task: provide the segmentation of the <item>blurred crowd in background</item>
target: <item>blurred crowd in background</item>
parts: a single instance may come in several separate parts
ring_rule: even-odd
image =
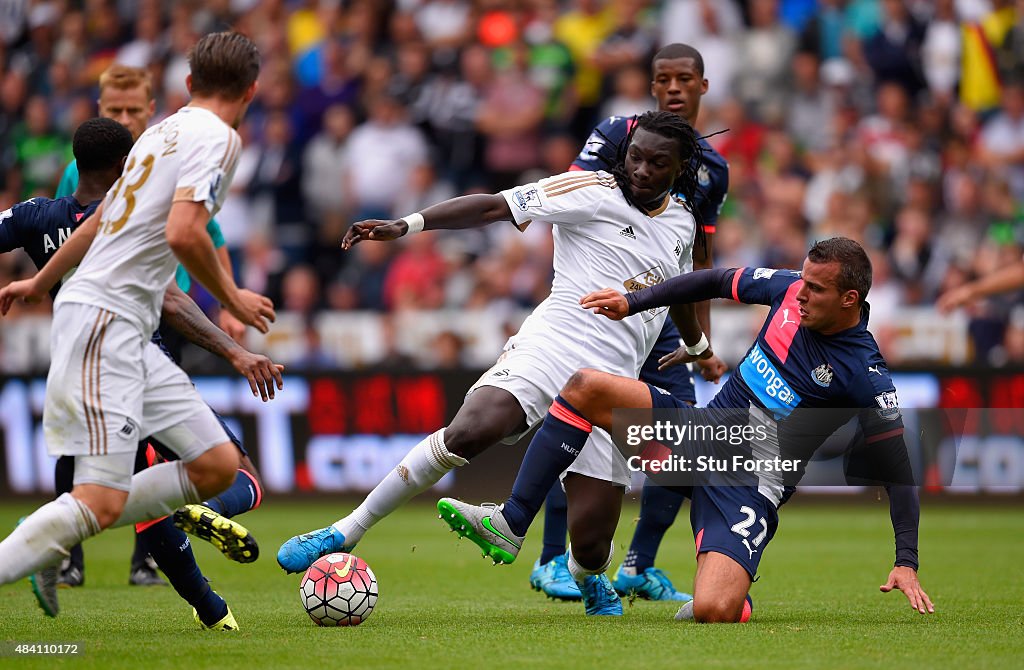
[[[532,225],[524,234],[501,224],[475,231],[418,235],[394,244],[362,244],[344,254],[337,245],[347,225],[358,219],[399,217],[458,194],[493,191],[567,170],[593,126],[607,115],[633,115],[654,107],[649,93],[651,56],[664,43],[685,42],[703,53],[708,87],[697,128],[706,134],[727,130],[709,140],[730,164],[730,190],[715,236],[715,265],[799,267],[811,241],[840,234],[864,242],[874,264],[873,325],[885,352],[895,362],[945,358],[925,347],[887,346],[907,323],[950,287],[1022,259],[1024,220],[1024,1],[1002,0],[293,0],[0,0],[0,210],[33,195],[51,196],[70,154],[70,137],[78,124],[96,114],[97,76],[114,61],[152,70],[159,120],[186,103],[187,50],[205,32],[234,28],[254,37],[264,58],[259,93],[240,129],[245,145],[229,198],[218,217],[241,285],[269,295],[292,319],[300,341],[291,359],[318,366],[404,361],[401,348],[354,361],[329,355],[345,348],[331,329],[378,312],[351,340],[397,341],[411,310],[468,310],[496,323],[498,345],[519,314],[544,298],[551,283],[551,230]],[[1014,294],[973,307],[962,321],[973,360],[995,365],[1024,361],[1024,307]],[[494,358],[497,351],[448,328],[416,346],[421,365],[464,365]],[[0,282],[29,272],[27,261],[9,254],[0,259]]]

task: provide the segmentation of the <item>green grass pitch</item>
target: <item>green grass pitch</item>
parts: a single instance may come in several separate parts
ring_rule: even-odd
[[[195,543],[198,560],[216,589],[229,601],[242,629],[236,633],[197,631],[189,608],[168,588],[127,586],[130,532],[112,531],[86,543],[86,587],[61,591],[62,613],[56,620],[44,618],[25,582],[0,588],[0,641],[82,641],[84,654],[62,659],[0,657],[0,668],[70,667],[83,668],[424,668],[429,667],[790,668],[1020,668],[1024,654],[1024,511],[1018,503],[999,506],[924,505],[921,542],[923,583],[938,611],[927,618],[912,611],[901,593],[879,593],[892,561],[892,539],[886,503],[839,505],[799,499],[782,509],[779,532],[761,564],[761,580],[753,586],[754,618],[749,625],[705,626],[674,622],[674,604],[639,601],[627,604],[621,619],[585,619],[580,604],[552,602],[529,590],[526,578],[539,547],[540,532],[535,532],[515,565],[492,567],[469,542],[456,542],[426,504],[410,506],[379,525],[356,551],[375,569],[381,595],[371,619],[355,629],[320,629],[313,625],[299,605],[297,575],[285,575],[273,560],[279,543],[295,532],[324,525],[350,509],[350,502],[331,500],[317,502],[273,501],[242,518],[261,542],[262,557],[249,567],[230,563],[201,541]],[[694,563],[688,523],[681,523],[668,534],[659,563],[682,587],[691,577]],[[34,503],[0,504],[0,528],[10,528]],[[617,560],[624,556],[637,507],[625,508],[617,542]]]

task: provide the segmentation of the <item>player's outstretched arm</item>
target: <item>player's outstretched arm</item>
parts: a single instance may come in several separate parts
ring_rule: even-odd
[[[391,241],[408,234],[412,223],[412,233],[421,230],[458,229],[481,227],[498,221],[513,220],[513,215],[505,199],[500,195],[473,194],[454,198],[431,206],[418,213],[396,220],[368,220],[354,223],[346,233],[341,244],[343,251],[362,241]]]
[[[712,298],[731,298],[731,282],[736,269],[713,269],[692,272],[674,277],[665,282],[624,295],[613,289],[603,289],[589,294],[580,299],[580,304],[587,309],[592,309],[597,313],[615,320],[653,308],[693,303]]]
[[[166,238],[171,249],[190,274],[208,289],[213,296],[243,323],[252,326],[264,334],[270,329],[267,321],[273,322],[275,318],[273,303],[266,297],[244,289],[239,289],[233,279],[219,262],[212,242],[205,229],[210,216],[203,202],[177,201],[172,204],[166,227]]]
[[[917,573],[918,565],[918,550],[917,543],[920,514],[920,507],[917,487],[909,485],[890,485],[885,487],[890,501],[890,514],[894,532],[896,548],[896,561],[885,584],[880,586],[881,591],[887,593],[895,589],[902,591],[907,598],[911,607],[922,614],[934,612],[934,607],[927,594],[921,586]]]
[[[720,269],[699,270],[676,276],[664,282],[627,294],[631,314],[658,307],[701,302],[714,298],[732,298],[732,278],[739,270],[734,268],[718,268]]]
[[[225,359],[243,376],[248,380],[254,396],[259,395],[264,402],[275,397],[275,385],[278,390],[283,389],[282,372],[285,366],[275,364],[266,356],[250,352],[241,346],[226,333],[214,325],[188,295],[183,292],[172,282],[165,293],[162,312],[162,316],[167,323],[191,342]]]
[[[1024,262],[1002,268],[977,280],[952,289],[938,298],[937,307],[941,312],[946,313],[984,297],[1024,287]]]
[[[29,279],[11,283],[0,292],[0,315],[6,315],[14,301],[20,299],[30,303],[38,303],[64,276],[81,262],[96,236],[103,210],[102,202],[95,212],[84,222],[80,225],[35,276]]]

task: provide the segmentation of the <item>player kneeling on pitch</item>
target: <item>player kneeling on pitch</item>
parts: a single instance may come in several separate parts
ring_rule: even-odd
[[[850,239],[836,238],[817,243],[810,251],[801,271],[743,268],[696,271],[626,295],[609,288],[582,297],[581,306],[614,320],[639,317],[652,308],[720,298],[770,306],[769,314],[743,362],[707,407],[713,412],[745,411],[770,424],[772,440],[755,446],[779,450],[787,435],[807,435],[806,427],[795,420],[797,408],[817,410],[813,434],[827,436],[852,419],[859,420],[866,448],[857,456],[868,461],[865,472],[882,473],[889,499],[896,546],[896,563],[881,591],[903,590],[912,607],[922,613],[935,611],[917,578],[919,502],[903,438],[903,424],[889,371],[867,327],[869,308],[865,301],[871,282],[871,265],[863,249]],[[790,478],[760,478],[751,485],[694,486],[687,492],[691,499],[691,521],[698,555],[693,600],[683,605],[676,617],[704,622],[740,622],[749,619],[752,603],[748,594],[761,558],[778,525],[778,509],[796,490]],[[458,503],[462,519],[474,526],[461,532],[479,544],[494,536],[471,522],[483,518],[487,527],[504,527],[504,508],[522,508],[516,490],[546,491],[566,466],[555,462],[548,468],[525,466],[542,457],[554,462],[554,454],[580,452],[594,427],[612,432],[612,409],[627,408],[695,411],[658,388],[631,378],[586,369],[576,372],[563,387],[526,454],[512,497],[503,506],[479,508]],[[611,560],[611,543],[621,506],[622,488],[603,478],[570,472],[562,475],[569,502],[569,569],[577,581],[606,570]],[[624,454],[605,454],[609,469],[626,467]],[[821,442],[799,446],[809,456]],[[521,486],[523,476],[531,479],[531,487]]]

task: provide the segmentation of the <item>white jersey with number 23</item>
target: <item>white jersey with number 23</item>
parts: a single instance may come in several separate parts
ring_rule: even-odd
[[[212,217],[221,206],[234,172],[243,145],[239,134],[212,112],[200,107],[185,107],[142,134],[130,153],[121,177],[107,193],[97,235],[77,270],[60,291],[56,303],[81,303],[105,309],[124,318],[138,327],[147,339],[158,326],[164,292],[174,277],[177,261],[166,241],[166,225],[172,204],[179,201],[202,202]]]

